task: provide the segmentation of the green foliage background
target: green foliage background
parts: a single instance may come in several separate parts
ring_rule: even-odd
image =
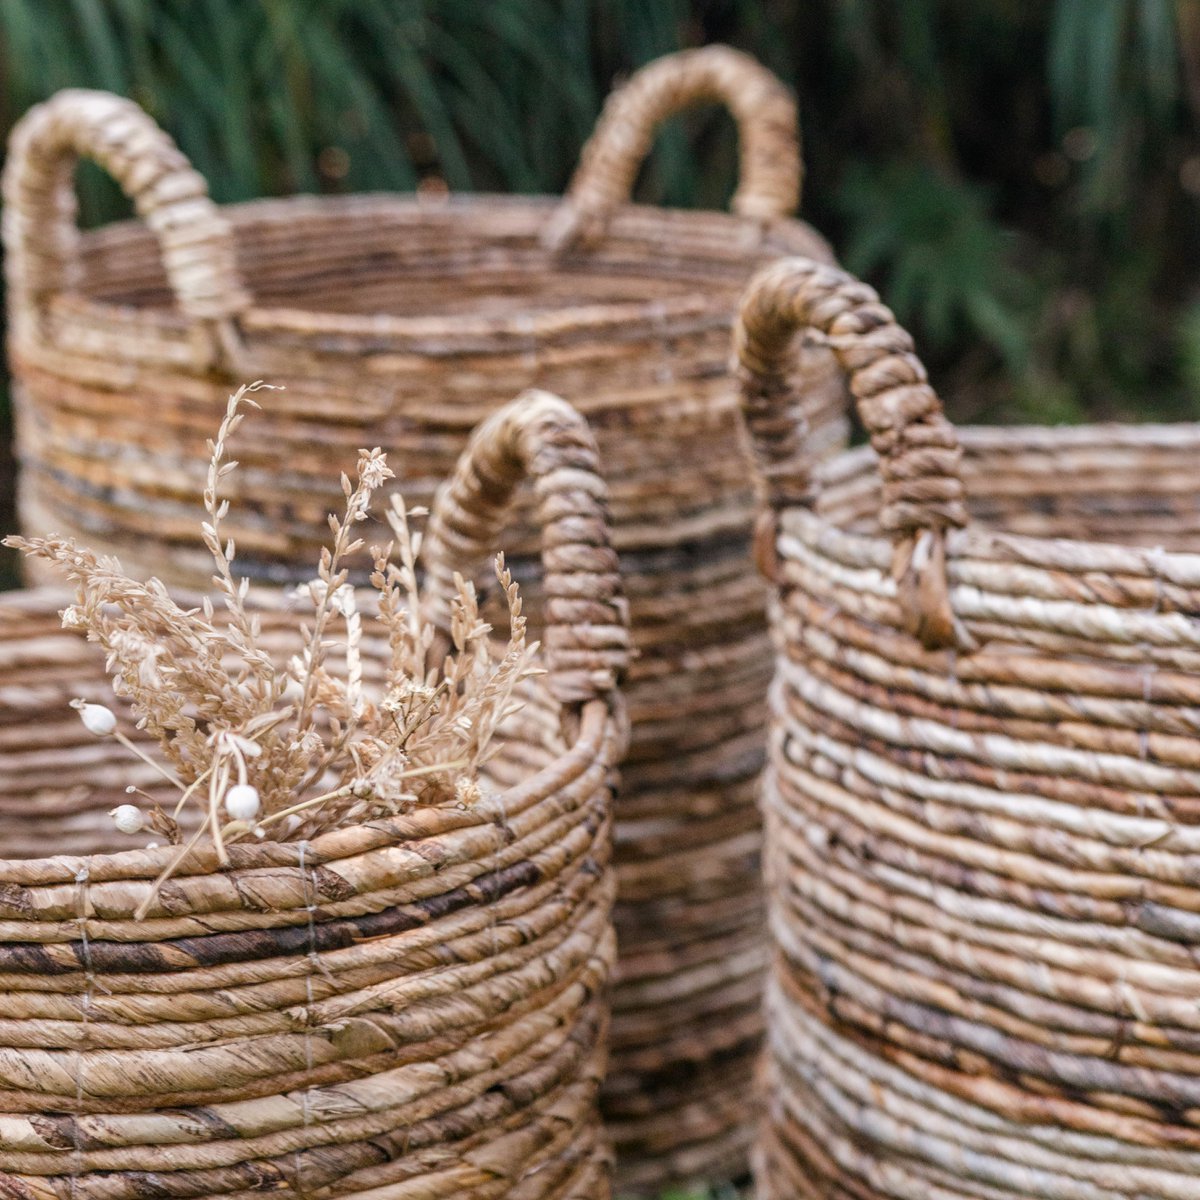
[[[845,265],[873,282],[912,332],[954,419],[961,421],[1193,418],[1200,409],[1200,0],[473,0],[0,0],[0,133],[32,104],[65,86],[95,86],[132,96],[177,138],[221,202],[298,191],[407,190],[432,179],[465,190],[560,192],[611,85],[647,60],[685,46],[724,40],[756,54],[795,88],[801,108],[807,175],[801,213],[830,238]],[[640,199],[675,205],[722,206],[733,189],[737,138],[729,116],[713,109],[668,124],[639,185]],[[127,214],[130,206],[98,169],[84,165],[79,180],[87,224]],[[7,496],[0,425],[0,518]]]
[[[913,331],[958,420],[1191,416],[1200,384],[1200,140],[1200,0],[494,0],[0,0],[0,125],[5,131],[27,106],[64,85],[98,86],[133,96],[176,136],[222,201],[302,190],[409,189],[432,175],[455,189],[559,191],[614,79],[665,51],[708,41],[727,40],[758,55],[796,88],[802,107],[808,174],[803,214],[832,238],[846,265],[872,280]],[[644,199],[674,204],[721,205],[732,188],[736,141],[728,117],[709,111],[666,129],[641,186]],[[81,180],[90,222],[126,211],[114,189],[92,171]]]
[[[1186,419],[1200,414],[1200,0],[129,0],[0,0],[0,130],[6,131],[28,106],[63,86],[93,86],[131,95],[171,131],[223,201],[304,190],[409,189],[432,177],[456,189],[560,192],[612,81],[665,51],[712,41],[729,41],[759,56],[795,88],[801,104],[808,172],[802,213],[830,237],[846,265],[872,280],[912,331],[956,420]],[[733,188],[736,138],[728,116],[707,111],[665,129],[639,188],[645,200],[682,205],[722,205]],[[99,171],[84,169],[80,182],[89,223],[126,213],[129,208]]]

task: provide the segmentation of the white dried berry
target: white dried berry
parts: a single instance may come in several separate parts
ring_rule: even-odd
[[[260,812],[260,799],[258,790],[250,784],[238,784],[229,788],[225,795],[224,804],[227,813],[233,820],[252,821]]]
[[[136,834],[144,828],[145,822],[144,816],[140,809],[130,804],[123,804],[111,810],[110,814],[113,818],[117,829],[122,833],[129,834]]]
[[[117,722],[115,714],[108,707],[98,704],[84,703],[78,706],[78,711],[83,724],[88,731],[97,736],[106,736],[112,734],[116,728]]]

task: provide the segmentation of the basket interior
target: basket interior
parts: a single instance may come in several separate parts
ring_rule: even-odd
[[[622,304],[642,308],[685,298],[709,300],[715,286],[720,303],[729,309],[748,272],[746,237],[750,227],[729,215],[628,208],[591,251],[555,256],[540,241],[556,201],[535,198],[459,197],[436,204],[401,196],[371,195],[344,197],[296,197],[223,207],[233,227],[240,270],[256,306],[347,315],[410,317],[469,315],[484,318]],[[87,234],[83,240],[82,292],[94,300],[145,308],[173,307],[154,237],[138,222],[124,222]],[[792,222],[786,236],[804,242],[804,227]],[[822,244],[810,233],[811,251],[825,257]],[[776,251],[805,249],[781,244]]]
[[[963,473],[972,518],[980,527],[1026,536],[1159,548],[1179,552],[1200,552],[1200,480],[1196,466],[1200,453],[1200,425],[1174,425],[1047,427],[974,427],[959,430],[964,452]],[[863,446],[824,468],[818,511],[837,526],[877,535],[880,492],[877,461],[871,449]]]

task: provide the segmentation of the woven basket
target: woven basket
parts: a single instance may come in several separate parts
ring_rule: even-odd
[[[775,619],[782,651],[772,695],[773,733],[766,796],[772,931],[777,952],[769,994],[769,1118],[758,1162],[763,1197],[1103,1200],[1200,1195],[1200,695],[1200,427],[954,430],[945,420],[908,339],[870,289],[829,268],[792,260],[761,273],[746,295],[738,337],[746,408],[771,503],[759,558],[780,586]],[[801,438],[781,375],[792,334],[816,329],[844,364],[872,443],[809,475],[794,455]]]
[[[94,844],[108,852],[0,859],[0,1194],[20,1200],[127,1200],[272,1194],[390,1200],[476,1197],[605,1200],[610,1168],[596,1109],[606,1016],[603,994],[614,954],[607,784],[623,735],[611,701],[627,639],[593,447],[582,423],[564,404],[539,396],[487,423],[442,498],[427,541],[431,576],[445,579],[450,546],[477,556],[519,474],[534,475],[545,532],[548,684],[514,722],[489,770],[495,789],[474,807],[425,808],[296,843],[235,844],[228,870],[200,848],[160,890],[145,920],[132,917],[175,848],[117,850],[110,820],[94,820]],[[69,729],[56,729],[57,779],[33,768],[47,748],[40,718],[101,687],[105,665],[98,649],[57,629],[53,600],[34,593],[0,607],[0,762],[4,848],[29,848],[23,827],[32,814],[54,846],[46,815],[99,816],[94,784],[112,798],[118,747],[92,739],[68,711]]]
[[[737,1170],[749,1142],[744,1099],[761,1024],[759,976],[764,959],[755,789],[762,758],[770,658],[761,585],[749,567],[753,493],[739,435],[727,340],[736,298],[755,266],[787,253],[829,256],[810,228],[789,219],[800,186],[795,105],[780,82],[742,54],[716,46],[657,61],[612,96],[566,200],[518,198],[295,197],[216,209],[174,145],[131,103],[95,93],[65,92],[29,114],[14,133],[3,189],[24,529],[79,534],[89,545],[117,553],[127,568],[195,586],[211,567],[194,544],[207,450],[232,383],[258,378],[286,385],[241,432],[230,528],[247,571],[262,581],[308,574],[338,495],[332,463],[352,460],[357,446],[384,446],[410,503],[427,503],[475,424],[522,387],[536,383],[573,398],[590,421],[601,448],[637,652],[625,690],[634,727],[617,830],[621,948],[608,1109],[630,1188]],[[743,171],[732,214],[651,209],[625,203],[657,122],[689,103],[724,100],[740,123]],[[124,184],[145,220],[77,235],[69,175],[78,155],[96,158]],[[827,352],[815,346],[797,369],[817,449],[841,443],[843,385]],[[521,582],[536,568],[536,540],[527,520],[507,549]]]

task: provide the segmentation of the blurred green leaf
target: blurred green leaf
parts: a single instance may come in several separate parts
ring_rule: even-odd
[[[1200,301],[1196,301],[1182,312],[1178,326],[1178,345],[1181,373],[1185,384],[1192,396],[1192,413],[1200,418]]]
[[[854,232],[844,247],[845,264],[854,272],[879,278],[885,298],[902,322],[914,326],[919,336],[935,349],[944,349],[966,334],[994,346],[1013,370],[1023,369],[1030,352],[1014,272],[1013,239],[990,218],[988,198],[981,189],[951,180],[932,168],[915,164],[895,164],[874,173],[857,166],[848,171],[841,197]]]

